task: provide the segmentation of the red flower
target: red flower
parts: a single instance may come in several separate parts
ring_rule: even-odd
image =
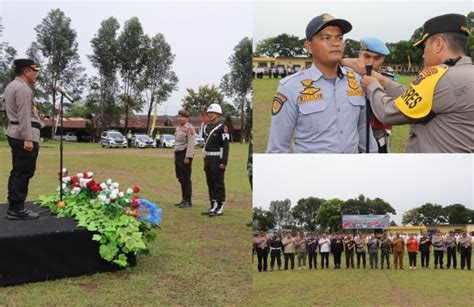
[[[97,192],[101,190],[99,189],[101,189],[99,185],[95,184],[96,185],[91,186],[90,189],[92,192]]]
[[[136,193],[140,192],[140,189],[136,184],[133,188],[133,192]]]
[[[79,178],[77,176],[73,176],[75,177],[72,177],[71,182],[71,184],[76,184],[74,183],[78,182]]]
[[[137,201],[133,201],[133,207],[135,208],[139,207],[139,203]]]
[[[98,184],[94,181],[96,180],[90,180],[90,181],[86,183],[87,187],[91,187],[96,185]]]
[[[85,179],[89,178],[87,173],[85,171],[83,174],[83,178]]]
[[[80,184],[76,182],[77,183],[72,184],[71,186],[72,188],[76,187],[80,187]]]
[[[133,196],[131,200],[133,202],[135,202],[138,198],[139,200],[139,196]]]

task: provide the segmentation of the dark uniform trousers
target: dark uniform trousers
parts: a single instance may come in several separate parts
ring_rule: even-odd
[[[279,270],[281,267],[281,249],[272,249],[270,253],[271,257],[271,259],[270,266],[272,270],[274,268],[275,260],[276,260],[278,268]]]
[[[192,184],[191,180],[192,166],[192,158],[189,157],[190,163],[186,165],[183,160],[186,158],[186,150],[182,151],[175,151],[175,168],[176,176],[181,184],[182,200],[187,202],[191,202],[192,192]]]
[[[215,200],[218,202],[225,202],[225,191],[224,176],[225,170],[218,167],[221,162],[220,156],[206,156],[204,160],[204,169],[206,176],[209,193],[211,200]]]
[[[267,271],[267,267],[268,249],[266,248],[262,249],[257,247],[258,266],[258,269],[260,273],[263,269],[263,271]]]
[[[460,248],[461,258],[461,269],[465,269],[464,268],[466,264],[468,270],[471,270],[471,263],[472,251],[472,247],[466,248],[462,247]]]
[[[435,250],[434,253],[434,264],[435,268],[437,268],[439,262],[440,267],[443,267],[443,261],[444,251],[440,250]]]
[[[284,269],[287,270],[288,270],[288,265],[290,261],[291,263],[291,269],[294,270],[294,264],[295,254],[293,253],[284,253]]]
[[[429,266],[430,254],[429,250],[427,251],[421,251],[421,263],[422,267],[424,267],[428,268]]]
[[[8,194],[9,210],[18,211],[24,209],[24,205],[28,192],[29,180],[33,177],[36,167],[36,163],[39,151],[39,143],[33,141],[33,150],[30,152],[23,149],[24,141],[8,137],[8,141],[11,148],[12,156],[12,168],[8,182]]]
[[[366,252],[356,252],[357,256],[357,268],[360,268],[360,263],[362,258],[363,268],[366,268]]]
[[[346,268],[349,268],[349,265],[352,268],[354,268],[354,251],[353,249],[351,250],[346,250],[345,252]]]
[[[312,252],[308,252],[309,268],[310,269],[312,269],[314,264],[314,268],[316,271],[317,267],[317,251],[316,249]]]
[[[337,252],[333,252],[334,264],[336,268],[340,268],[341,262],[341,258],[342,252],[338,251]]]
[[[457,267],[456,250],[458,248],[454,247],[448,247],[447,250],[447,268],[449,269],[451,265],[451,260],[452,258],[453,268],[456,269]]]
[[[384,266],[384,260],[386,260],[386,264],[387,268],[390,268],[389,255],[389,251],[382,251],[381,254],[381,268],[385,267]]]

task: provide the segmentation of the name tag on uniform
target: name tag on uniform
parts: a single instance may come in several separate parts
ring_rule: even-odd
[[[363,96],[363,90],[346,90],[347,97],[348,96]]]
[[[298,96],[297,99],[297,100],[299,104],[306,103],[312,101],[324,99],[322,93],[319,93],[320,89],[321,88],[308,87],[299,93],[302,94]]]

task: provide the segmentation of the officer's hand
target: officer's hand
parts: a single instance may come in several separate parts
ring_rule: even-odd
[[[33,142],[31,141],[26,141],[25,139],[24,144],[24,150],[31,152],[33,149]]]
[[[186,164],[186,165],[190,163],[190,159],[186,157],[184,160],[184,164]]]
[[[217,166],[221,169],[225,169],[226,167],[226,165],[222,163]]]
[[[377,82],[377,79],[375,77],[371,76],[364,75],[361,80],[362,87],[365,89],[363,90],[367,92],[367,88],[369,84],[376,82]]]
[[[353,69],[358,73],[361,75],[365,75],[366,74],[365,63],[356,58],[343,58],[341,61],[341,65],[349,67]]]

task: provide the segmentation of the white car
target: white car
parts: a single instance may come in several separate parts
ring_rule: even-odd
[[[127,141],[126,139],[120,132],[111,130],[113,131],[106,131],[102,133],[100,142],[102,146],[103,147],[107,147],[106,146],[110,148],[114,147],[118,147],[127,148]]]
[[[160,147],[169,148],[173,148],[175,144],[175,135],[165,134],[161,136],[160,141]]]
[[[131,142],[131,146],[138,148],[154,148],[156,147],[156,143],[155,142],[150,136],[143,134],[135,134],[132,138]]]

